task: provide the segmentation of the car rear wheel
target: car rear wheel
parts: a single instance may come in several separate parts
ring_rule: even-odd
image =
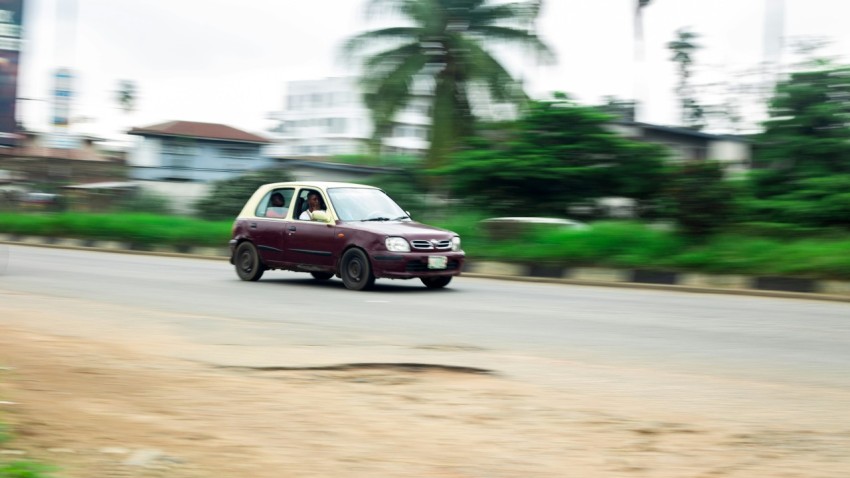
[[[439,276],[435,277],[425,277],[419,278],[425,286],[430,289],[437,289],[442,288],[449,284],[452,280],[452,276]]]
[[[234,262],[237,274],[243,281],[256,281],[261,278],[265,270],[265,268],[261,262],[255,246],[249,242],[243,242],[237,247],[235,255]]]
[[[374,285],[375,278],[371,270],[371,266],[367,256],[364,252],[358,249],[350,249],[342,257],[340,268],[340,274],[346,288],[353,290],[365,290],[370,288]]]
[[[331,279],[334,275],[333,273],[327,272],[311,272],[312,277],[317,280],[323,281]]]

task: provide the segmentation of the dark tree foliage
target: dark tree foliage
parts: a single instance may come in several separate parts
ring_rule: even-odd
[[[724,171],[721,163],[714,161],[693,161],[684,164],[673,171],[669,187],[665,194],[670,213],[684,233],[692,237],[705,237],[737,219],[736,210],[736,192],[732,184],[724,179]]]
[[[765,131],[760,137],[755,159],[756,170],[751,175],[755,195],[758,200],[749,205],[760,220],[820,227],[839,226],[850,227],[850,138],[850,66],[832,67],[794,73],[785,81],[779,83],[770,105],[770,118],[765,124]]]
[[[518,215],[561,215],[568,204],[598,197],[615,196],[650,199],[659,191],[664,175],[664,150],[659,146],[630,140],[607,128],[611,117],[594,108],[579,106],[560,94],[555,101],[532,102],[524,116],[514,124],[470,141],[468,150],[455,154],[450,165],[434,172],[451,176],[454,195],[476,200],[481,207],[496,212],[505,212]]]
[[[196,208],[200,217],[209,220],[222,220],[233,219],[238,215],[245,203],[250,197],[261,185],[274,182],[290,181],[294,179],[289,172],[279,169],[268,169],[250,172],[239,177],[214,183],[210,193],[196,203]]]
[[[781,194],[777,194],[765,199],[745,202],[751,221],[767,221],[779,223],[793,224],[815,228],[850,228],[850,174],[845,174],[802,179],[795,181],[792,188]]]
[[[770,118],[765,124],[765,130],[760,139],[761,145],[758,150],[757,165],[780,173],[786,181],[837,174],[850,174],[850,83],[850,67],[843,67],[793,73],[789,79],[778,84],[774,98],[770,101]]]

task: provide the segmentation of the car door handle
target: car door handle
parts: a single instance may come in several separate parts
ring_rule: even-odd
[[[257,228],[257,224],[256,222],[252,222],[249,227],[253,229]]]
[[[296,226],[289,226],[288,229],[290,231],[296,231]]]

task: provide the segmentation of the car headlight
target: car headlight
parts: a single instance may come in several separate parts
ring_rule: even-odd
[[[458,236],[456,236],[452,238],[452,250],[453,252],[457,252],[461,251],[461,238]]]
[[[407,240],[403,238],[399,237],[389,237],[385,239],[385,243],[387,250],[395,252],[410,252],[410,246]]]

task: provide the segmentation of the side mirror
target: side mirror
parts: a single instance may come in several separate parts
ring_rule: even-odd
[[[332,219],[330,215],[325,211],[318,210],[313,212],[311,216],[313,221],[327,223],[331,223]]]

